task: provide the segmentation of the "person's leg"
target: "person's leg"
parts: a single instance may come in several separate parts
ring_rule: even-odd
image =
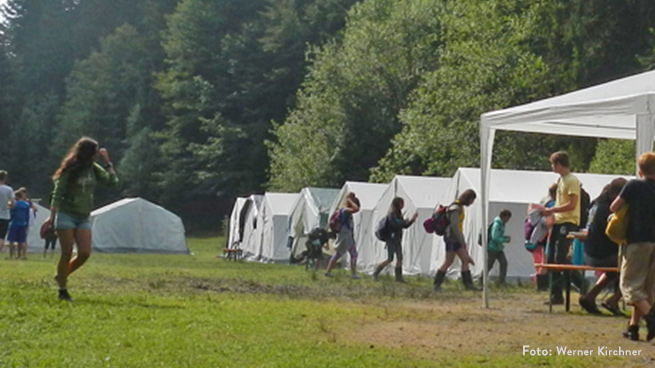
[[[403,276],[402,268],[403,264],[403,259],[402,248],[400,244],[396,247],[395,252],[396,256],[395,275],[395,280],[398,282],[405,283]]]
[[[494,263],[495,264],[497,252],[495,252],[487,251],[487,270],[490,274],[493,267]]]
[[[87,261],[90,256],[91,252],[91,230],[87,229],[81,229],[79,228],[74,231],[74,236],[77,247],[77,255],[70,261],[69,268],[69,275],[76,271],[80,267]]]
[[[387,250],[387,259],[378,265],[375,270],[373,274],[373,279],[377,281],[379,275],[386,266],[390,264],[393,260],[394,256],[394,250],[395,246],[391,243],[387,242],[386,246]]]
[[[446,257],[443,264],[436,272],[433,284],[433,290],[437,292],[441,291],[441,285],[445,279],[445,276],[448,269],[454,261],[456,254],[454,251],[446,251]]]
[[[22,242],[18,244],[19,248],[19,258],[23,260],[27,259],[26,256],[26,252],[27,244],[26,242]]]
[[[341,256],[340,252],[339,251],[335,251],[334,255],[331,257],[329,261],[327,266],[325,275],[327,276],[331,276],[331,272],[333,268],[334,268],[337,261]]]
[[[58,284],[61,289],[66,289],[67,285],[67,280],[69,273],[69,265],[72,254],[75,241],[74,229],[66,229],[62,230],[57,230],[58,236],[60,240],[61,255],[58,263],[57,270],[56,280]]]
[[[353,278],[358,278],[357,273],[357,262],[358,254],[355,246],[354,245],[349,248],[350,262],[351,274]]]
[[[460,260],[461,264],[461,271],[464,272],[469,270],[469,264],[473,264],[474,266],[474,263],[472,259],[469,255],[465,247],[461,246],[456,250],[456,253]]]
[[[499,259],[500,268],[499,283],[501,284],[505,284],[506,282],[506,278],[508,266],[508,262],[506,257],[503,250],[503,252],[499,252],[498,261]]]

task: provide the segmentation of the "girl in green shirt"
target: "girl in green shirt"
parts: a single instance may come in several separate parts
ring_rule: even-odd
[[[51,213],[46,223],[53,224],[60,240],[61,256],[59,261],[55,278],[59,286],[59,300],[72,301],[67,289],[67,282],[68,276],[84,264],[91,254],[91,225],[89,217],[94,204],[94,197],[95,187],[98,182],[113,185],[117,184],[118,180],[106,148],[98,149],[98,143],[91,138],[83,137],[76,142],[65,157],[53,177],[54,185],[51,202]],[[104,168],[95,162],[99,154],[105,163]],[[76,243],[78,252],[76,256],[72,259],[72,250]]]

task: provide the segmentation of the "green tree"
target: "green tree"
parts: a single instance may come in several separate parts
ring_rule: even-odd
[[[423,74],[436,68],[442,29],[440,18],[443,9],[442,1],[396,1],[386,0],[365,2],[354,6],[349,13],[342,42],[332,42],[319,49],[314,49],[313,63],[302,90],[298,94],[297,107],[291,111],[285,122],[275,127],[275,140],[268,144],[272,163],[269,187],[274,190],[296,190],[308,185],[337,186],[345,180],[367,180],[369,170],[389,148],[389,140],[401,129],[397,114],[407,104],[407,97],[419,82]]]

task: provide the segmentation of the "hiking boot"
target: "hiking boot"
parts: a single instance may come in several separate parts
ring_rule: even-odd
[[[324,277],[330,277],[330,278],[334,276],[329,272],[326,271],[324,275],[326,276]]]
[[[562,305],[564,304],[564,300],[562,296],[552,296],[551,294],[550,300],[543,303],[544,305],[548,305],[552,303],[552,305]]]
[[[72,302],[73,300],[69,293],[68,293],[67,289],[59,289],[58,295],[58,299],[64,301]]]
[[[442,291],[441,286],[445,278],[445,272],[440,271],[438,270],[435,276],[433,286],[433,291],[436,292],[440,292]]]
[[[623,337],[627,338],[633,341],[639,341],[639,325],[628,325],[627,329],[622,333]]]
[[[361,278],[357,275],[359,274],[353,274],[351,277],[351,279],[355,280],[359,280]]]
[[[461,272],[462,282],[466,290],[479,291],[481,290],[473,285],[472,276],[470,270],[468,271],[463,271]]]
[[[647,341],[651,341],[655,336],[655,308],[651,307],[651,308],[647,314],[643,316],[643,317],[646,322],[647,329],[648,331],[646,339]]]
[[[375,270],[372,276],[372,277],[374,281],[378,281],[378,277],[381,272],[384,268],[383,266],[379,265],[378,265]]]
[[[403,277],[402,270],[402,268],[395,268],[395,280],[400,283],[406,283],[406,282]]]

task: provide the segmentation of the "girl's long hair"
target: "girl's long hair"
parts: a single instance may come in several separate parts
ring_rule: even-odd
[[[87,168],[93,165],[96,154],[98,150],[98,143],[94,140],[88,137],[82,137],[71,147],[53,176],[54,180],[58,179],[66,172],[70,173],[69,183],[74,182],[77,177],[83,169]]]
[[[395,197],[392,201],[389,211],[389,213],[394,213],[397,215],[402,216],[402,207],[404,206],[404,202],[403,198],[399,197]]]

